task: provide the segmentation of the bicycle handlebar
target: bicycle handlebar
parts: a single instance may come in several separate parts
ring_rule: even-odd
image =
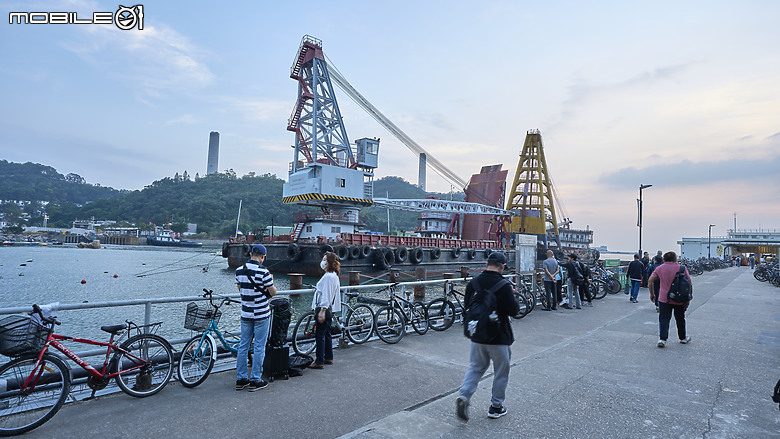
[[[210,305],[216,309],[221,308],[224,304],[237,303],[241,303],[240,301],[223,296],[217,295],[218,298],[222,299],[220,305],[215,305],[213,301],[213,290],[209,290],[203,287],[204,294],[201,296],[209,299]]]
[[[32,306],[33,312],[38,314],[42,322],[48,324],[52,324],[61,325],[61,322],[60,322],[53,317],[45,317],[41,309],[37,304],[33,304]]]

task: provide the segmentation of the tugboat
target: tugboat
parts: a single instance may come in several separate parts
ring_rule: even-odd
[[[196,242],[184,241],[174,236],[173,232],[168,229],[161,229],[156,231],[156,235],[145,238],[147,245],[158,246],[185,247],[197,248],[202,247],[203,243]]]

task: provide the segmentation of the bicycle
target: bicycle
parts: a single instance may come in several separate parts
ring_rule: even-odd
[[[185,319],[185,329],[203,331],[193,337],[183,348],[177,369],[177,373],[179,380],[184,387],[193,388],[201,384],[209,375],[216,361],[218,348],[214,335],[220,342],[225,351],[236,353],[240,339],[238,334],[220,331],[218,324],[221,316],[220,307],[241,301],[222,296],[218,296],[221,300],[219,304],[215,304],[213,300],[213,291],[204,288],[203,297],[208,298],[210,305],[212,309],[205,309],[200,307],[194,302],[188,304]]]
[[[146,397],[156,394],[166,386],[172,376],[174,364],[173,351],[168,341],[158,335],[141,332],[141,328],[155,327],[162,323],[139,327],[129,320],[124,324],[102,326],[101,330],[112,334],[108,343],[54,334],[53,327],[61,323],[54,317],[46,317],[38,305],[34,305],[29,317],[15,315],[4,318],[0,323],[0,353],[12,357],[18,357],[0,367],[0,382],[3,386],[0,396],[0,436],[17,435],[34,429],[45,423],[62,408],[71,388],[71,375],[69,366],[58,356],[48,352],[50,347],[55,348],[88,372],[87,384],[92,390],[92,399],[97,390],[105,388],[113,377],[121,390],[134,397]],[[106,351],[104,363],[98,370],[59,342],[66,341],[105,347]],[[128,334],[134,328],[139,332],[118,345],[113,340],[126,330]]]
[[[429,328],[428,321],[428,313],[425,304],[421,302],[409,300],[412,292],[404,290],[406,298],[399,296],[395,293],[395,286],[398,284],[394,284],[389,287],[390,293],[388,304],[378,309],[374,318],[374,327],[379,338],[383,341],[389,344],[394,344],[399,342],[404,336],[406,332],[406,326],[409,322],[416,333],[422,335],[426,334]]]
[[[357,292],[347,292],[343,294],[348,298],[341,305],[346,308],[346,315],[343,310],[341,314],[346,316],[343,324],[341,318],[334,313],[332,333],[337,338],[342,337],[343,333],[353,344],[362,344],[368,341],[374,330],[374,313],[370,306],[363,304],[352,306],[350,300],[359,296]],[[296,353],[303,355],[309,355],[316,349],[315,332],[316,317],[312,309],[300,316],[294,327],[292,341],[293,348]],[[315,286],[307,285],[313,288]]]
[[[622,286],[618,277],[611,272],[604,269],[599,262],[592,267],[592,281],[595,281],[604,286],[605,293],[616,294],[622,290]],[[604,296],[596,298],[603,298]]]

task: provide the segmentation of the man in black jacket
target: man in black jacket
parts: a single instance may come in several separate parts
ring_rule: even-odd
[[[479,381],[489,366],[492,359],[494,373],[491,403],[488,413],[489,418],[498,418],[508,413],[503,406],[509,375],[511,352],[511,345],[514,339],[509,317],[518,314],[519,307],[510,284],[506,284],[495,292],[496,300],[496,309],[499,325],[493,341],[487,344],[471,342],[470,359],[470,366],[464,377],[459,396],[456,402],[456,413],[461,420],[467,421],[469,417],[468,412],[469,400],[477,388]],[[488,258],[486,268],[475,280],[479,286],[480,291],[488,290],[503,279],[502,275],[506,262],[505,256],[499,252],[493,252]],[[475,290],[470,281],[466,288],[464,305],[467,309],[474,297]]]
[[[644,266],[640,260],[640,254],[634,254],[634,260],[629,264],[627,276],[631,283],[631,290],[630,301],[634,303],[638,303],[637,298],[642,280],[643,276]]]

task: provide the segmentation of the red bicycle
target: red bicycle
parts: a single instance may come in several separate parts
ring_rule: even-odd
[[[16,358],[0,367],[0,436],[16,435],[35,429],[46,422],[60,410],[69,394],[71,385],[71,369],[60,356],[48,352],[50,347],[59,351],[88,372],[87,384],[94,392],[106,387],[112,378],[123,392],[135,397],[145,397],[155,394],[164,388],[171,378],[175,365],[173,353],[170,343],[158,335],[141,332],[141,328],[128,320],[125,324],[102,326],[101,330],[112,334],[108,343],[54,334],[53,327],[61,323],[53,317],[45,317],[38,305],[33,305],[33,312],[29,317],[14,315],[0,320],[0,354]],[[106,351],[103,365],[98,370],[59,342],[66,341],[105,347]],[[133,329],[139,333],[130,337],[119,345],[114,343],[115,337]]]

